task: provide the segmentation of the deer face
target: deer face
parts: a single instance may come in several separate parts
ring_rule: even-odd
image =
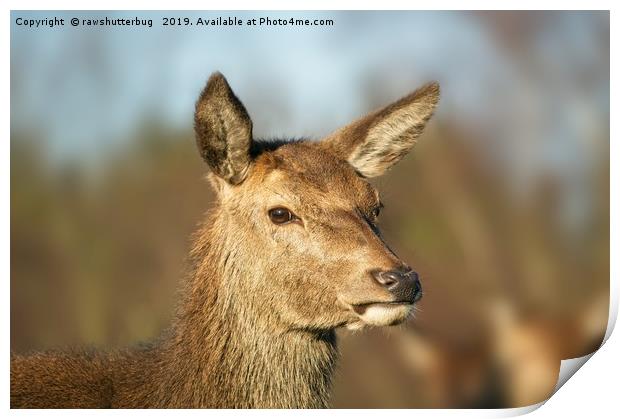
[[[225,226],[227,246],[233,247],[237,263],[255,274],[244,276],[251,279],[226,285],[237,289],[240,294],[252,300],[253,306],[269,312],[289,327],[305,329],[327,329],[345,325],[352,328],[368,325],[382,326],[400,323],[408,317],[421,294],[421,286],[417,274],[393,253],[383,240],[376,223],[382,206],[379,195],[366,178],[380,175],[404,156],[422,131],[438,100],[438,85],[428,85],[395,103],[348,125],[323,140],[264,143],[253,141],[251,120],[223,77],[216,73],[211,77],[196,106],[195,125],[199,150],[212,170],[210,178],[218,193],[220,204],[218,215]]]

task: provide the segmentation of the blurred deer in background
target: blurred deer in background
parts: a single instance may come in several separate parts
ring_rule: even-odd
[[[129,349],[113,351],[54,351],[11,357],[11,407],[131,407],[312,408],[327,407],[336,354],[335,328],[396,325],[407,319],[421,295],[419,276],[393,253],[380,236],[376,223],[382,205],[377,191],[365,180],[382,174],[409,151],[432,114],[439,97],[438,84],[429,84],[388,106],[346,126],[321,141],[257,141],[252,138],[252,123],[245,109],[219,72],[211,76],[196,105],[195,130],[199,151],[212,170],[209,179],[219,199],[196,234],[190,257],[192,270],[182,290],[180,303],[172,326],[155,342]]]

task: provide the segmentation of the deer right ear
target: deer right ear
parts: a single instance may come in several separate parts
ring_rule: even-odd
[[[435,83],[429,83],[414,92],[387,106],[359,119],[335,132],[319,143],[319,145],[347,161],[363,176],[369,178],[381,175],[405,156],[414,144],[417,138],[421,135],[439,100],[439,85]]]
[[[194,124],[197,145],[201,155],[215,174],[229,183],[235,185],[240,183],[245,179],[251,161],[250,154],[252,139],[252,122],[244,106],[235,95],[222,74],[216,71],[209,79],[196,104]]]

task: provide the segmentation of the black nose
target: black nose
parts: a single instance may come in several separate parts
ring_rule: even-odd
[[[396,301],[401,302],[417,302],[422,296],[422,287],[417,273],[409,269],[402,268],[398,269],[385,271],[373,271],[372,275],[377,282],[391,292],[394,296]]]

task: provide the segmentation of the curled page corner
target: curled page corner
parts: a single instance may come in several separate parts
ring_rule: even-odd
[[[552,395],[558,392],[561,387],[599,350],[606,342],[609,338],[614,329],[618,315],[618,297],[617,290],[611,283],[610,285],[609,316],[605,335],[598,349],[589,354],[576,358],[561,360],[560,369],[558,377],[558,381]],[[543,401],[540,405],[544,404],[547,401]]]
[[[559,389],[592,357],[596,351],[582,357],[563,360],[561,360],[560,369],[558,377],[558,381],[550,397],[537,403],[530,405],[516,408],[500,409],[498,411],[498,417],[514,417],[528,414],[536,410],[548,402]]]
[[[610,290],[609,311],[608,321],[605,335],[598,349],[584,356],[575,358],[561,360],[557,383],[554,390],[549,398],[538,403],[518,408],[505,409],[501,417],[511,417],[523,415],[533,412],[549,401],[572,376],[604,345],[610,336],[614,329],[618,315],[618,306],[617,291],[613,286]]]
[[[562,360],[560,365],[560,369],[557,383],[553,393],[554,394],[585,364],[596,352],[595,351],[591,353],[581,357],[569,359]]]

